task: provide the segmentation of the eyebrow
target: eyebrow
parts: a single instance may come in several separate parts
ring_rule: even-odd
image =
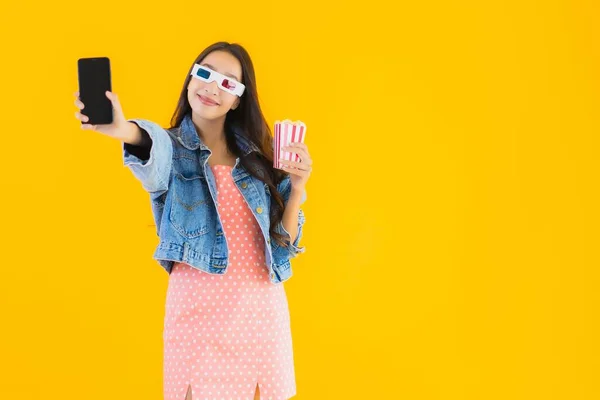
[[[228,73],[224,73],[222,74],[230,77],[238,81],[242,81],[235,76],[235,75]],[[206,66],[211,69],[218,72],[217,69],[213,66],[207,63],[202,63],[202,65]]]

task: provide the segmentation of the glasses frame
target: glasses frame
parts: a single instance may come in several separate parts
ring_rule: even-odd
[[[228,93],[241,97],[245,90],[245,85],[235,79],[228,76],[224,75],[205,66],[199,64],[195,64],[190,75],[194,78],[198,79],[204,82],[209,83],[216,81],[219,88],[223,90]],[[224,80],[232,81],[235,82],[235,89],[231,90],[223,85]],[[209,78],[205,78],[198,75],[198,70],[207,70],[210,74]]]

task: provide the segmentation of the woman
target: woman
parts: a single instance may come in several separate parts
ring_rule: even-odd
[[[83,129],[94,130],[123,141],[124,161],[150,194],[160,242],[154,256],[169,274],[164,329],[164,400],[219,399],[288,399],[296,394],[289,312],[285,290],[280,283],[292,276],[289,259],[305,251],[298,245],[305,219],[300,206],[306,199],[305,186],[311,172],[312,161],[305,143],[294,143],[283,149],[298,154],[299,162],[286,161],[280,170],[273,167],[273,138],[259,105],[253,64],[246,50],[238,44],[218,42],[203,50],[190,67],[169,129],[164,129],[151,121],[125,118],[116,93],[105,93],[113,104],[114,120],[111,125],[89,125],[77,92],[75,104],[81,111],[76,113]]]

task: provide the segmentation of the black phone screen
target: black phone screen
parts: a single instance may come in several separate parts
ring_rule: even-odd
[[[89,117],[88,121],[81,123],[90,124],[109,124],[113,122],[113,113],[112,104],[104,92],[108,91],[112,91],[111,82],[110,61],[108,57],[95,57],[93,58],[82,58],[78,59],[79,98],[83,102],[84,108],[80,112]]]

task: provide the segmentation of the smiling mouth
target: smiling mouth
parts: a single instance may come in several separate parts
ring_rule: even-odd
[[[197,94],[198,97],[201,102],[206,105],[213,106],[218,106],[219,104],[213,101],[207,100],[207,99],[202,97],[201,95]]]

